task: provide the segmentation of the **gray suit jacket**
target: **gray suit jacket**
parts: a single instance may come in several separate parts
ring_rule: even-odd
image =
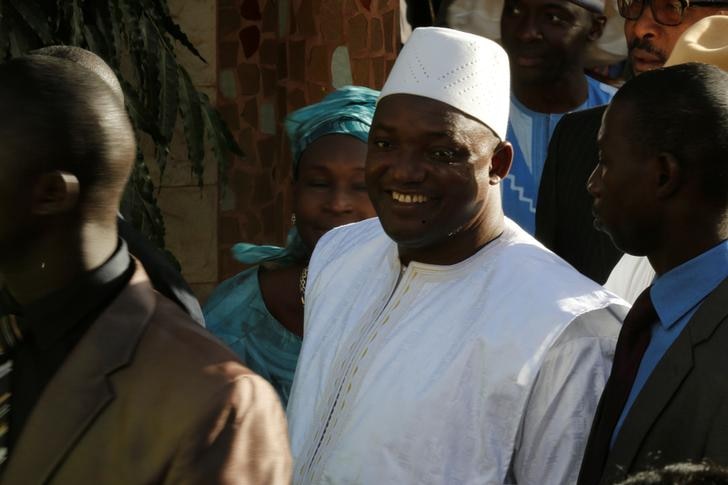
[[[623,479],[629,474],[678,462],[708,459],[723,465],[728,465],[728,278],[706,299],[678,338],[668,350],[647,381],[626,418],[609,456],[601,484],[611,484]]]
[[[290,480],[291,464],[284,413],[277,396],[269,384],[242,366],[233,353],[198,326],[176,305],[153,290],[144,269],[138,263],[136,272],[124,290],[91,326],[42,393],[5,465],[0,481],[3,485],[78,484],[287,484]]]

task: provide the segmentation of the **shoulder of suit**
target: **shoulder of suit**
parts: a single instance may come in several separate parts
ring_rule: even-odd
[[[568,113],[561,118],[559,125],[566,126],[583,126],[586,124],[600,124],[605,111],[608,105],[599,106],[579,111]]]
[[[159,293],[155,293],[155,308],[147,323],[147,327],[139,343],[133,365],[150,368],[143,371],[162,375],[169,373],[181,373],[191,380],[198,381],[199,385],[206,387],[215,387],[243,376],[254,374],[241,363],[236,355],[208,331],[197,324],[173,302]]]

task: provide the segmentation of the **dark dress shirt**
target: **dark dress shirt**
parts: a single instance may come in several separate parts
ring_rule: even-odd
[[[118,248],[108,261],[95,270],[81,275],[73,283],[21,308],[7,291],[3,292],[1,305],[4,313],[15,313],[23,333],[23,341],[12,354],[13,368],[11,375],[11,407],[9,441],[10,451],[17,441],[28,418],[46,386],[93,322],[128,283],[135,269],[134,263],[130,257],[125,243],[121,240]],[[69,399],[73,397],[69,391]]]

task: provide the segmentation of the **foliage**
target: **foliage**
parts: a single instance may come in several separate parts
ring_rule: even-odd
[[[244,156],[218,113],[211,105],[207,96],[195,89],[186,70],[177,63],[174,49],[175,41],[206,63],[199,52],[171,17],[166,0],[0,0],[0,60],[21,55],[35,48],[59,44],[80,46],[98,54],[115,70],[124,89],[128,112],[137,131],[149,135],[155,144],[156,162],[163,175],[177,119],[181,115],[189,158],[198,183],[202,185],[206,142],[210,145],[218,163],[220,173],[224,173],[232,154]],[[122,213],[160,247],[164,247],[164,223],[156,199],[147,161],[139,149],[135,167],[122,204]]]

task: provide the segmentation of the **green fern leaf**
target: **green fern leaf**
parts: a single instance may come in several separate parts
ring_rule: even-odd
[[[179,110],[182,118],[186,142],[188,150],[188,157],[191,162],[193,172],[197,177],[199,186],[203,181],[202,177],[204,166],[204,137],[205,129],[203,124],[202,111],[199,98],[196,90],[193,85],[189,76],[185,70],[180,68],[178,73],[179,85]]]
[[[79,46],[83,45],[84,35],[84,27],[83,4],[84,0],[72,0],[70,3],[70,20],[69,24],[70,32],[70,42],[72,45]]]
[[[179,42],[188,50],[202,61],[207,64],[207,62],[188,37],[181,29],[179,25],[175,23],[170,14],[166,1],[152,0],[146,0],[144,5],[147,5],[147,12],[153,17],[157,24],[161,26],[167,34]]]
[[[10,41],[8,35],[8,23],[6,19],[6,15],[4,13],[4,8],[2,8],[2,4],[0,2],[0,62],[5,61],[9,57],[10,53]]]
[[[160,89],[159,94],[159,125],[161,134],[165,139],[170,140],[173,134],[179,105],[178,66],[174,56],[165,45],[160,46],[158,76],[158,80]]]
[[[54,43],[51,26],[49,22],[49,19],[41,7],[33,0],[8,0],[10,4],[45,45]]]
[[[245,157],[244,153],[233,136],[228,127],[217,110],[213,108],[208,97],[205,93],[200,93],[200,96],[206,106],[209,110],[211,122],[215,130],[219,135],[222,143],[226,150],[240,157]]]

